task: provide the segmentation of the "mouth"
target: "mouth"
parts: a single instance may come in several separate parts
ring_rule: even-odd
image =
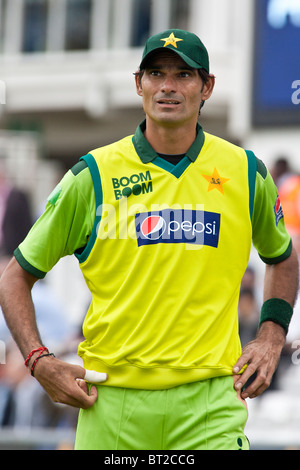
[[[179,101],[170,99],[161,99],[156,101],[158,102],[156,103],[163,105],[179,105],[180,103]]]
[[[157,99],[156,104],[157,102],[158,109],[160,109],[162,111],[170,112],[179,109],[180,104],[181,104],[179,100],[173,99],[161,98],[163,99]]]

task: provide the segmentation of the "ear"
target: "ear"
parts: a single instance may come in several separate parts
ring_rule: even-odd
[[[215,84],[215,77],[213,74],[209,74],[209,79],[205,84],[203,88],[202,96],[202,100],[205,101],[210,98],[211,94],[212,95]]]
[[[141,75],[138,70],[135,74],[135,78],[136,88],[137,94],[140,96],[142,96],[143,92],[142,91],[141,79]]]

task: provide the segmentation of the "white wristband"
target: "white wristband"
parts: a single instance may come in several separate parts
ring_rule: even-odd
[[[90,370],[86,370],[84,380],[91,383],[100,383],[106,381],[108,377],[106,373],[100,373],[96,371]]]

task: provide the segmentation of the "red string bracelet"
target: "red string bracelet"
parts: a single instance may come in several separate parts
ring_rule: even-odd
[[[44,357],[50,356],[55,357],[53,353],[49,353],[49,352],[45,354],[40,353],[40,354],[35,360],[31,368],[31,375],[34,376],[34,369],[38,360]]]
[[[39,351],[40,351],[40,355],[41,354],[45,351],[49,352],[47,348],[45,347],[39,347],[39,348],[32,350],[27,357],[25,361],[25,365],[27,368],[28,364],[29,361],[33,355],[34,354]]]

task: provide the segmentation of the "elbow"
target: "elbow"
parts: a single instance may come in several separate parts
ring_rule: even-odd
[[[21,285],[26,286],[30,291],[37,280],[38,279],[23,269],[14,257],[8,262],[0,278],[0,301],[5,293],[9,287]]]

